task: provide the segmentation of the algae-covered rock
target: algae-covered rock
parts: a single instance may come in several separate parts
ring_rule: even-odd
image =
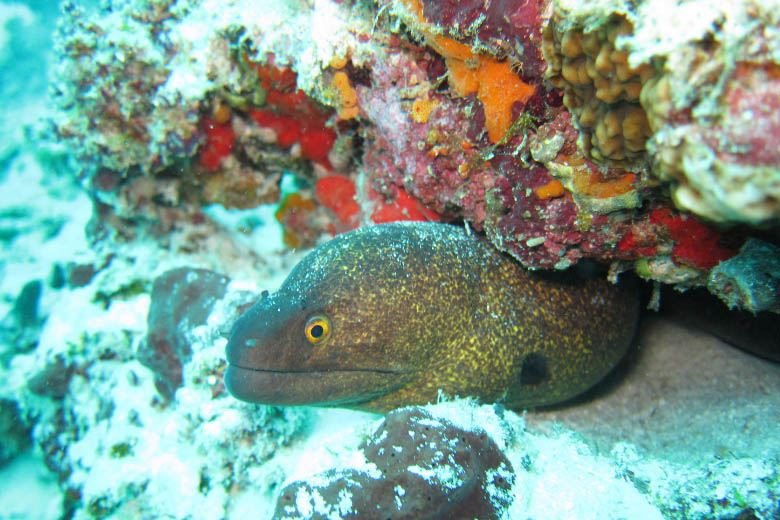
[[[768,311],[780,313],[780,247],[757,239],[749,239],[741,249],[738,255],[721,263],[711,271],[707,285],[710,292],[717,295],[730,307],[739,307],[753,312]]]
[[[183,267],[164,273],[155,280],[151,295],[151,302],[148,321],[149,331],[145,342],[137,354],[139,361],[156,373],[159,390],[169,399],[173,398],[174,391],[182,385],[182,366],[190,360],[192,352],[188,335],[193,328],[204,325],[216,301],[224,296],[229,279],[213,271]]]

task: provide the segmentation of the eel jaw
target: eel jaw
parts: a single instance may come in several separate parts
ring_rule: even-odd
[[[285,371],[248,368],[233,364],[229,364],[224,375],[224,382],[228,392],[239,400],[274,405],[320,405],[337,406],[352,405],[371,400],[389,393],[405,385],[413,378],[413,374],[376,370]]]

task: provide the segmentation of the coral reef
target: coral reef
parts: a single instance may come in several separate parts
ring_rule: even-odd
[[[0,399],[0,467],[2,467],[30,445],[30,433],[31,425],[20,416],[18,404],[14,401],[9,399]]]
[[[634,447],[626,443],[617,443],[611,453],[619,469],[617,473],[623,476],[657,504],[663,518],[680,519],[695,517],[707,517],[727,519],[736,518],[770,518],[779,513],[773,491],[768,494],[761,491],[765,483],[777,483],[778,473],[772,462],[758,459],[739,459],[709,464],[706,468],[696,469],[674,464],[664,468],[655,461],[642,457]],[[675,475],[674,482],[666,481],[657,477],[672,470]]]
[[[64,3],[53,56],[30,55],[41,26],[54,27],[51,1],[32,10],[11,2],[0,5],[0,48],[3,70],[0,154],[0,317],[0,454],[7,516],[37,516],[38,498],[11,467],[32,458],[47,466],[23,471],[30,482],[46,471],[50,518],[234,518],[312,515],[320,497],[351,494],[354,509],[376,499],[390,510],[441,512],[457,503],[474,516],[516,518],[777,518],[778,456],[773,439],[776,402],[762,378],[776,376],[773,370],[728,372],[730,357],[715,364],[711,350],[699,351],[691,365],[704,385],[697,402],[669,397],[669,370],[688,336],[669,344],[676,357],[661,357],[656,377],[633,387],[634,395],[652,395],[645,410],[619,406],[633,423],[663,428],[661,416],[690,422],[691,410],[711,410],[717,384],[722,408],[741,412],[693,423],[691,439],[707,427],[712,459],[693,460],[674,427],[654,440],[689,458],[674,462],[621,445],[594,453],[579,435],[553,426],[545,435],[526,428],[523,418],[502,408],[458,401],[393,413],[381,426],[375,416],[351,416],[361,426],[345,433],[344,412],[246,405],[227,396],[222,381],[226,335],[239,312],[265,290],[275,289],[306,248],[354,227],[402,219],[439,220],[467,225],[530,269],[565,269],[588,257],[610,263],[612,276],[630,268],[649,280],[684,288],[701,285],[733,307],[778,314],[778,77],[778,1],[604,0],[598,2],[494,0],[106,0]],[[51,63],[51,106],[41,101],[47,63]],[[590,422],[626,434],[610,413]],[[40,113],[51,119],[47,134],[30,121]],[[721,433],[718,419],[733,422],[729,434]]]
[[[474,49],[481,54],[489,54],[499,58],[510,58],[524,78],[538,78],[545,69],[540,50],[542,13],[543,7],[539,2],[526,2],[504,1],[487,3],[475,1],[458,2],[450,0],[441,1],[425,0],[403,0],[415,16],[417,22],[428,22],[426,29],[438,33],[445,33],[451,38]]]
[[[774,494],[779,481],[775,461],[748,458],[714,461],[696,468],[646,457],[632,445],[622,442],[598,456],[576,434],[558,427],[545,436],[532,431],[518,415],[492,406],[476,406],[473,402],[461,400],[393,411],[379,425],[367,425],[365,433],[358,433],[359,442],[343,439],[331,448],[331,465],[300,467],[280,491],[274,518],[289,520],[331,518],[475,518],[475,507],[481,518],[555,518],[571,516],[579,518],[705,518],[770,517],[778,512]],[[451,502],[443,508],[437,501],[445,494]],[[471,454],[460,450],[464,441],[471,445]],[[317,452],[303,455],[315,460]],[[497,465],[494,470],[485,471],[487,465]],[[588,509],[595,502],[597,510]],[[511,474],[502,469],[512,467]]]
[[[359,448],[365,460],[366,469],[333,470],[315,476],[309,480],[291,483],[281,490],[274,519],[327,518],[337,514],[339,518],[432,518],[469,519],[474,518],[497,519],[503,517],[511,501],[510,491],[515,479],[512,465],[493,440],[484,432],[463,429],[423,408],[404,408],[389,413],[382,423]]]
[[[729,8],[727,12],[709,14],[717,20],[725,18],[722,30],[709,30],[693,38],[673,54],[663,54],[663,74],[652,80],[642,91],[642,104],[646,107],[653,135],[647,146],[653,158],[653,172],[664,180],[671,181],[674,201],[680,207],[712,220],[724,222],[776,223],[780,215],[780,156],[776,147],[780,137],[780,94],[780,64],[777,53],[780,43],[776,5],[745,2]],[[637,37],[645,39],[650,28],[644,27]]]
[[[298,257],[288,251],[281,260],[266,252],[264,264],[252,261],[248,251],[224,239],[224,223],[194,235],[171,233],[164,248],[155,240],[124,241],[109,235],[97,243],[89,242],[84,230],[92,209],[84,193],[71,184],[57,192],[55,173],[40,181],[34,168],[28,167],[12,169],[2,187],[21,194],[20,186],[32,183],[40,188],[30,196],[28,216],[64,217],[55,229],[17,219],[14,255],[4,255],[3,272],[27,275],[3,277],[3,303],[10,312],[21,293],[33,295],[38,289],[23,289],[28,280],[41,280],[38,298],[26,297],[18,307],[29,318],[35,299],[41,328],[36,349],[14,352],[0,368],[0,400],[9,426],[0,437],[10,457],[30,439],[56,481],[46,490],[61,501],[51,518],[215,517],[222,518],[273,517],[283,489],[295,482],[309,482],[296,489],[314,489],[316,474],[335,476],[374,471],[409,479],[403,495],[410,499],[436,485],[439,495],[465,500],[470,495],[486,514],[511,518],[576,516],[580,518],[627,517],[660,518],[659,509],[670,518],[732,518],[752,511],[757,517],[776,515],[777,476],[776,447],[763,441],[764,459],[729,458],[691,467],[671,463],[626,450],[610,455],[595,455],[579,436],[559,428],[545,435],[528,430],[518,414],[496,407],[462,400],[398,414],[383,426],[388,438],[371,436],[380,427],[375,416],[360,417],[362,428],[346,433],[343,412],[257,406],[239,403],[225,393],[221,380],[226,333],[238,312],[265,290],[274,288]],[[208,313],[207,318],[169,323],[169,331],[189,342],[189,354],[180,360],[180,385],[170,401],[156,387],[157,374],[137,361],[148,336],[152,299],[189,314]],[[231,281],[222,289],[222,276],[197,271],[199,280],[211,279],[222,296],[205,310],[197,298],[189,310],[187,274],[196,268],[170,271],[185,264],[229,272],[234,279],[258,280],[259,284]],[[351,184],[342,178],[333,182],[345,191],[327,211],[352,213]],[[176,273],[184,291],[152,298],[155,279],[164,281]],[[441,441],[455,462],[444,464],[420,437]],[[401,445],[405,456],[417,448],[432,458],[409,463],[392,447]],[[447,489],[450,476],[474,483],[474,488]],[[249,216],[236,216],[231,238],[240,237]],[[491,471],[490,460],[506,461],[513,474]],[[464,468],[464,473],[426,473],[429,463],[438,468]],[[408,417],[423,417],[412,426],[420,435],[408,436]],[[14,478],[8,488],[15,492],[30,489]],[[465,445],[480,446],[495,458],[482,457]],[[336,478],[332,488],[347,489],[350,483]],[[227,224],[228,218],[209,208],[215,219]],[[396,488],[391,486],[390,507],[395,507]],[[257,217],[273,223],[271,211]],[[498,493],[480,496],[478,488]],[[372,457],[375,467],[360,462]]]
[[[152,233],[168,233],[172,228],[203,221],[202,207],[215,202],[229,208],[252,208],[279,200],[282,174],[289,169],[310,180],[334,168],[343,168],[352,155],[350,124],[338,125],[333,112],[297,88],[298,75],[289,68],[288,63],[275,60],[272,50],[277,47],[286,49],[286,35],[261,28],[265,23],[272,27],[279,23],[275,17],[253,20],[253,26],[239,30],[237,22],[249,6],[231,3],[216,21],[203,9],[166,2],[138,2],[118,0],[103,12],[91,12],[72,3],[66,5],[57,40],[61,66],[52,97],[59,110],[53,126],[56,135],[71,146],[81,161],[81,176],[97,202],[102,221],[130,238],[152,227]],[[330,12],[331,19],[339,20],[341,43],[355,40],[344,32],[346,11]],[[262,33],[268,52],[252,49]],[[203,30],[198,39],[191,38],[188,32],[195,26]],[[244,32],[251,28],[257,38],[249,40]],[[300,23],[311,23],[308,10]],[[113,33],[110,43],[101,35]]]
[[[276,464],[259,469],[284,444],[301,433],[307,412],[241,405],[225,394],[221,379],[224,345],[221,331],[229,327],[238,310],[254,299],[254,292],[227,282],[225,278],[210,271],[187,268],[171,270],[157,278],[155,298],[151,298],[147,288],[153,284],[140,284],[140,291],[118,291],[112,284],[131,273],[144,279],[152,274],[148,269],[160,260],[146,257],[136,248],[130,264],[119,253],[84,286],[58,289],[57,305],[51,308],[36,350],[17,353],[3,370],[1,443],[4,456],[12,456],[31,440],[41,453],[49,471],[57,475],[63,499],[61,513],[76,518],[167,516],[178,518],[200,514],[224,518],[227,510],[241,510],[241,503],[230,498],[240,491],[261,495],[266,484],[280,478]],[[167,326],[165,341],[186,341],[186,355],[170,360],[169,366],[156,365],[157,374],[138,362],[147,347],[143,336],[161,339],[154,326]],[[176,311],[166,318],[149,309],[163,305]],[[157,380],[167,377],[169,387],[161,387]],[[201,293],[210,279],[213,291]],[[187,499],[170,501],[170,493]],[[152,326],[147,332],[147,313]]]
[[[313,247],[323,234],[334,234],[367,224],[402,219],[465,221],[530,269],[566,269],[585,257],[613,263],[613,273],[632,268],[643,277],[684,288],[705,285],[735,306],[750,307],[751,303],[730,298],[707,281],[717,264],[734,256],[757,224],[775,226],[778,216],[778,158],[773,144],[779,139],[776,48],[780,39],[772,9],[749,1],[703,7],[694,22],[679,30],[674,20],[691,18],[692,7],[663,0],[588,2],[444,2],[400,0],[380,4],[344,2],[284,3],[269,17],[244,15],[258,6],[229,2],[206,22],[203,6],[113,0],[113,15],[89,14],[69,4],[60,32],[61,77],[54,98],[60,108],[54,127],[92,167],[83,173],[105,221],[132,234],[132,226],[154,221],[156,234],[204,219],[200,209],[207,204],[246,209],[277,202],[288,247]],[[300,178],[299,195],[292,198],[279,187],[285,172]],[[203,31],[196,42],[185,38],[191,26]],[[98,33],[118,34],[110,46]]]
[[[198,127],[200,103],[206,93],[199,84],[181,85],[183,78],[177,75],[182,60],[188,60],[187,47],[176,41],[171,52],[165,52],[167,28],[173,20],[180,20],[185,15],[179,10],[171,11],[165,3],[144,2],[136,8],[130,1],[113,3],[112,9],[101,15],[87,12],[73,3],[64,4],[65,14],[57,43],[58,54],[62,57],[57,76],[63,79],[55,84],[54,100],[59,100],[64,116],[58,123],[57,130],[61,137],[78,140],[77,155],[88,160],[98,158],[101,166],[120,171],[133,167],[146,171],[157,171],[179,158],[192,155],[199,144],[200,134]],[[105,39],[101,26],[111,30],[111,39]],[[118,13],[122,19],[121,23],[112,22]]]
[[[43,284],[40,280],[33,280],[26,283],[15,299],[13,305],[8,313],[0,322],[0,343],[3,349],[0,353],[0,362],[5,362],[12,356],[20,352],[27,352],[35,348],[44,319],[39,315],[39,303],[41,296]]]

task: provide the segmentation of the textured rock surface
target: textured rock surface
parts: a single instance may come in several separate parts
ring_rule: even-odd
[[[780,247],[754,239],[749,239],[741,249],[738,255],[720,264],[712,270],[709,276],[708,285],[710,291],[720,296],[729,307],[741,307],[752,312],[770,311],[780,314]]]
[[[203,269],[194,269],[185,267],[172,270],[162,274],[155,280],[151,293],[151,301],[148,320],[148,333],[144,345],[137,353],[138,360],[156,374],[159,389],[169,400],[182,383],[182,366],[190,361],[192,351],[188,334],[193,328],[204,325],[215,303],[224,296],[229,279],[217,273]]]
[[[654,174],[671,183],[671,192],[677,206],[716,221],[758,223],[775,221],[780,214],[780,178],[777,173],[780,160],[775,146],[780,136],[780,120],[777,115],[780,33],[778,29],[777,2],[677,2],[665,0],[647,0],[634,4],[622,1],[585,3],[562,0],[553,3],[554,12],[545,32],[545,57],[550,65],[547,72],[552,82],[565,90],[564,104],[577,116],[578,126],[585,131],[585,147],[595,158],[615,161],[648,159]]]
[[[342,471],[332,470],[306,481],[292,483],[282,490],[274,517],[279,520],[305,518],[318,519],[333,518],[421,518],[463,520],[475,518],[494,519],[502,518],[511,501],[510,489],[515,482],[512,466],[500,449],[485,432],[464,430],[420,408],[405,408],[389,413],[384,422],[360,447],[370,468],[363,471],[352,469]]]

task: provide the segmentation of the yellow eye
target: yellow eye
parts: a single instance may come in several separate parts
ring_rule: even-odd
[[[308,320],[305,326],[305,335],[309,342],[313,343],[317,343],[323,340],[328,336],[330,328],[330,323],[327,317],[323,315],[315,315]]]

